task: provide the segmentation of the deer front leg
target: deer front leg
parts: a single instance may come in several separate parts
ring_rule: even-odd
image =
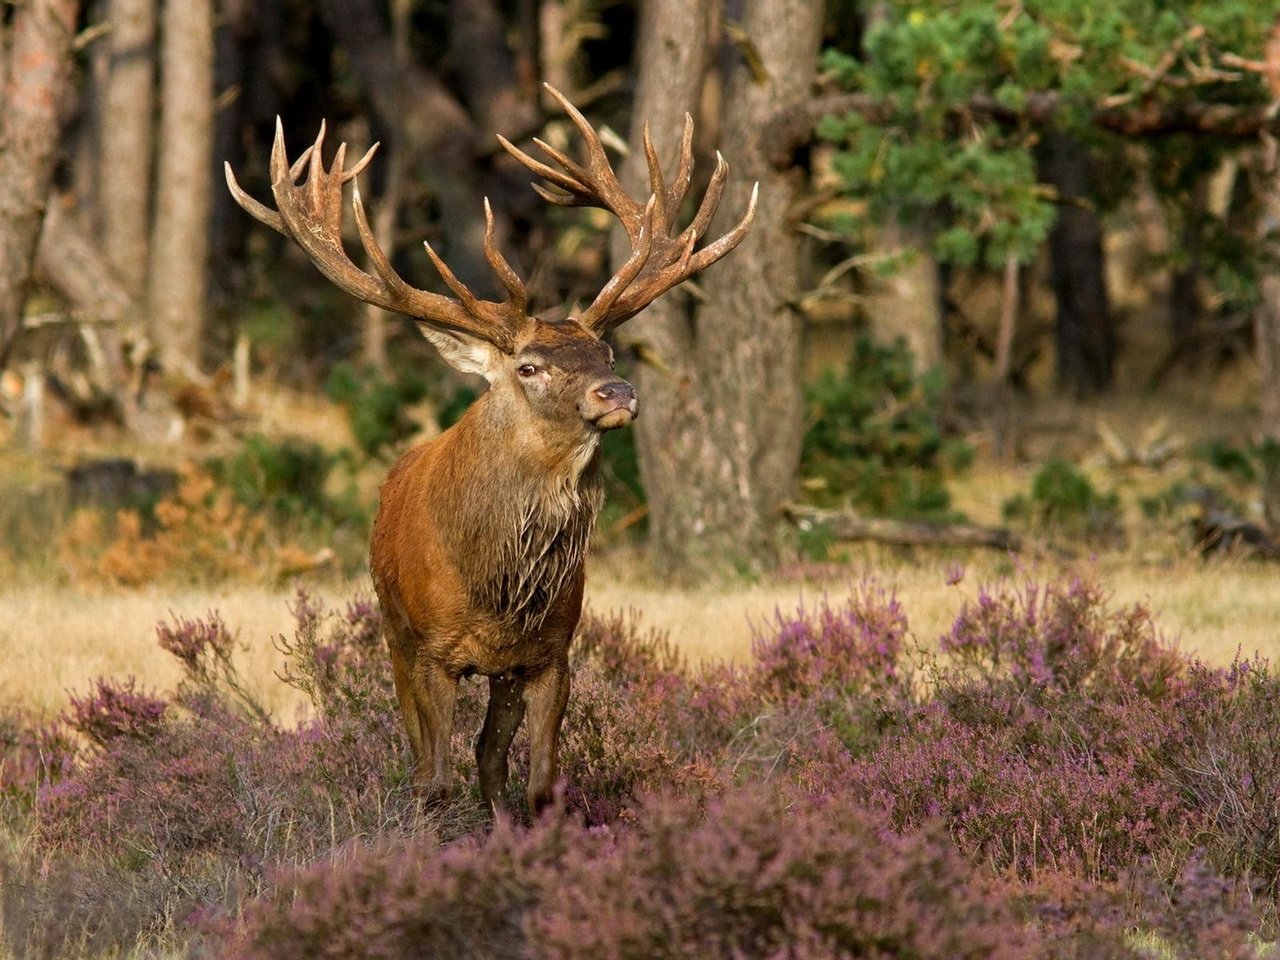
[[[568,700],[570,685],[567,657],[526,681],[524,699],[528,719],[530,743],[530,769],[528,787],[528,801],[531,812],[536,815],[552,802],[557,773],[558,734]]]
[[[476,757],[482,798],[491,809],[505,811],[509,806],[507,791],[509,747],[525,714],[522,681],[512,674],[489,677],[490,693],[485,721],[476,743]]]
[[[414,767],[415,783],[419,778],[419,771],[423,769],[425,749],[420,719],[415,697],[411,666],[402,652],[397,635],[393,633],[389,622],[385,634],[390,654],[394,685],[411,751]]]
[[[417,758],[414,777],[416,790],[426,799],[435,800],[448,798],[451,788],[450,747],[458,680],[439,665],[429,662],[417,664],[413,679],[413,695],[422,735],[422,752]]]

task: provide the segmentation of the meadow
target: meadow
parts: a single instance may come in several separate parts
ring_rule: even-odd
[[[1152,466],[1108,462],[1091,432],[1027,431],[1055,442],[1011,463],[985,451],[947,479],[951,508],[982,524],[1016,523],[1028,540],[1024,552],[904,548],[862,543],[804,543],[773,573],[681,587],[648,568],[639,543],[606,517],[590,568],[587,613],[574,648],[574,689],[562,739],[562,793],[552,814],[490,821],[477,800],[471,742],[483,711],[482,683],[465,683],[452,750],[459,794],[427,807],[415,798],[349,493],[368,503],[383,466],[373,459],[340,483],[263,486],[279,449],[254,439],[182,472],[176,488],[134,520],[39,497],[39,464],[14,465],[0,524],[8,546],[0,595],[0,908],[7,957],[1047,957],[1270,957],[1280,891],[1280,693],[1274,566],[1242,549],[1202,557],[1189,530],[1196,508],[1168,492],[1210,480],[1247,513],[1252,482],[1235,459],[1205,445],[1225,424],[1202,414],[1170,461]],[[1103,416],[1124,436],[1150,435],[1151,408],[1133,401],[1104,410],[1042,413],[1078,424]],[[1054,454],[1082,465],[1065,483],[1039,494]],[[528,762],[523,734],[513,748],[515,796]],[[313,410],[316,436],[335,434],[333,411]],[[325,513],[299,512],[298,489],[323,506]]]

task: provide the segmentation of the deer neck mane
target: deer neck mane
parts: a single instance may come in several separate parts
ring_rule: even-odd
[[[466,573],[474,601],[501,619],[523,629],[538,629],[550,606],[572,582],[581,567],[604,492],[599,467],[599,432],[583,430],[578,433],[545,431],[520,419],[490,391],[480,398],[450,432],[459,447],[488,452],[484,456],[450,457],[451,466],[468,464],[467,476],[456,476],[445,487],[453,491],[450,524],[454,534],[454,559]]]

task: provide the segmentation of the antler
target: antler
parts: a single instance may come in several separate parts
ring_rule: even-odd
[[[235,200],[254,218],[295,241],[329,280],[355,297],[388,310],[411,315],[431,325],[470,334],[510,351],[520,326],[527,321],[527,289],[496,246],[493,213],[485,200],[486,228],[484,254],[506,290],[508,298],[502,303],[478,299],[454,274],[427,243],[423,243],[429,257],[457,300],[410,286],[395,270],[373,236],[355,179],[373,158],[377,143],[350,169],[344,169],[346,144],[340,144],[331,167],[326,171],[321,160],[325,129],[323,122],[315,142],[290,165],[285,146],[282,124],[278,118],[270,164],[276,211],[251,198],[239,185],[229,163],[225,164],[226,181]],[[341,240],[343,186],[353,183],[352,204],[361,243],[377,275],[360,270],[347,256]]]
[[[695,254],[694,247],[711,222],[722,197],[729,166],[717,151],[717,164],[694,218],[680,234],[671,235],[692,178],[693,119],[686,113],[676,176],[666,185],[646,123],[643,140],[651,191],[646,204],[629,196],[617,178],[598,134],[583,115],[557,90],[546,83],[546,89],[559,102],[584,138],[587,156],[585,167],[539,139],[533,141],[560,169],[538,161],[499,135],[502,146],[517,160],[551,186],[534,183],[533,187],[546,201],[563,206],[591,206],[606,209],[620,220],[630,239],[632,254],[577,321],[602,336],[626,321],[671,288],[725,256],[741,242],[752,224],[758,195],[757,183],[746,211],[736,227]]]

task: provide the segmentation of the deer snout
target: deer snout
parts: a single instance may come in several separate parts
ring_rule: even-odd
[[[600,412],[591,418],[591,422],[600,429],[611,429],[628,425],[638,414],[638,401],[634,387],[626,381],[614,380],[595,387],[590,391],[594,406],[598,403]]]

